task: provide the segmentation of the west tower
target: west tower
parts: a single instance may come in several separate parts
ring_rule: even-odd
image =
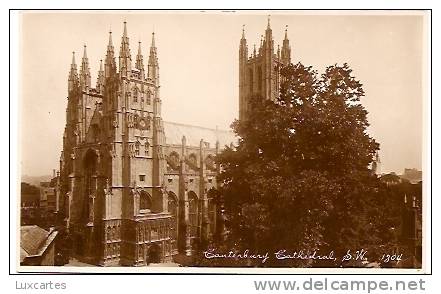
[[[100,68],[97,75],[96,87],[92,88],[87,49],[85,45],[78,74],[74,53],[68,79],[68,106],[66,112],[66,125],[63,140],[63,150],[60,162],[61,193],[64,197],[66,228],[72,239],[74,255],[88,262],[104,265],[145,265],[152,261],[161,262],[172,260],[170,235],[167,228],[170,226],[171,216],[168,212],[168,196],[164,189],[164,175],[166,164],[163,154],[164,138],[164,130],[161,114],[161,102],[159,90],[159,65],[153,32],[147,67],[145,70],[141,43],[139,42],[136,56],[132,56],[126,23],[124,22],[119,54],[116,59],[111,31],[103,64],[100,60]]]

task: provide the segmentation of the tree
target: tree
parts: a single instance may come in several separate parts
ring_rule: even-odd
[[[321,76],[313,69],[299,63],[282,68],[280,96],[276,102],[254,97],[251,102],[251,109],[245,121],[236,121],[231,125],[240,139],[237,146],[226,149],[216,158],[223,168],[220,177],[223,186],[221,191],[225,207],[229,242],[234,248],[261,251],[284,249],[291,250],[333,250],[337,252],[364,247],[377,241],[372,216],[367,212],[378,188],[378,181],[370,169],[379,145],[366,131],[368,125],[367,112],[359,101],[364,95],[361,83],[352,76],[352,71],[347,64],[329,66]],[[293,266],[315,266],[309,262],[291,260],[289,264]]]

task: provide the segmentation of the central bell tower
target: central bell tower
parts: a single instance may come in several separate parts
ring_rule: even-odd
[[[285,37],[283,41],[282,50],[278,45],[276,53],[274,47],[274,42],[270,22],[269,16],[268,21],[264,36],[262,36],[258,52],[254,44],[253,51],[249,57],[248,50],[247,41],[245,37],[245,31],[243,27],[239,48],[239,119],[242,120],[246,119],[247,113],[250,109],[250,99],[253,97],[260,97],[264,99],[276,100],[279,93],[279,70],[282,65],[288,65],[291,61],[291,50],[287,34],[287,28],[285,31]]]

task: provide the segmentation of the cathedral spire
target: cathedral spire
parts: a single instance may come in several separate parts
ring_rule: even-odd
[[[91,85],[91,78],[89,64],[87,54],[87,47],[88,46],[84,45],[84,48],[82,60],[80,72],[80,84],[81,84],[83,91],[86,87],[90,87]]]
[[[104,74],[103,66],[103,62],[104,61],[100,60],[100,68],[98,72],[97,82],[96,87],[96,91],[97,89],[99,93],[103,94],[104,90],[104,85],[105,81]]]
[[[68,90],[69,92],[74,89],[74,88],[78,83],[79,82],[78,77],[77,67],[75,59],[75,52],[72,52],[72,61],[69,74],[68,81]]]
[[[242,36],[240,42],[240,46],[239,51],[240,59],[244,61],[246,61],[248,57],[248,54],[247,41],[245,37],[245,25],[243,25],[242,30]]]
[[[111,48],[113,49],[113,43],[112,36],[112,32],[113,31],[109,30],[109,37],[108,48],[112,47]]]
[[[138,44],[138,52],[136,57],[136,61],[135,68],[139,70],[141,74],[141,78],[144,79],[144,68],[142,52],[141,47],[141,41],[139,41]]]
[[[153,30],[152,34],[152,38],[151,47],[152,47],[156,48],[155,43],[155,33]]]
[[[129,43],[129,39],[127,33],[127,24],[125,20],[124,23],[124,30],[122,38],[121,43],[119,58],[119,69],[120,73],[124,76],[128,75],[127,74],[131,69],[131,57]]]
[[[112,31],[109,31],[109,41],[107,46],[107,50],[105,59],[105,63],[104,75],[105,77],[109,77],[113,74],[116,73],[116,65],[114,55],[114,48],[112,38]]]
[[[281,53],[281,57],[282,63],[286,65],[290,63],[291,63],[291,48],[289,43],[288,34],[288,25],[286,25],[285,34],[285,39],[284,37]]]
[[[124,21],[124,28],[123,37],[126,37],[127,39],[127,30],[126,21]]]
[[[141,41],[139,41],[138,44],[138,56],[142,56],[141,51],[142,51],[141,48]]]
[[[272,31],[270,25],[270,15],[268,15],[268,19],[267,28],[265,31],[264,46],[265,44],[266,49],[270,49],[272,51],[271,49],[273,49],[273,44]]]
[[[157,55],[157,50],[155,44],[155,34],[153,31],[152,36],[152,40],[148,62],[148,78],[152,79],[156,84],[159,84],[159,65]]]
[[[72,55],[72,59],[71,66],[70,70],[69,77],[72,77],[77,76],[77,67],[75,59],[75,53],[73,50]]]
[[[75,67],[76,70],[75,52],[73,50],[72,55],[72,59],[71,68]]]

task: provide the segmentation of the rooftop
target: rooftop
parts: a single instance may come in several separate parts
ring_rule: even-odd
[[[201,138],[210,145],[210,148],[215,148],[217,140],[219,142],[221,150],[225,145],[229,145],[237,141],[237,139],[235,135],[232,131],[215,129],[203,127],[184,124],[164,121],[164,129],[166,141],[166,144],[173,145],[182,145],[182,137],[185,136],[187,146],[199,147]]]
[[[22,262],[26,257],[30,256],[41,255],[46,249],[54,239],[57,233],[56,231],[49,232],[40,227],[36,225],[26,225],[20,227],[20,262]]]

